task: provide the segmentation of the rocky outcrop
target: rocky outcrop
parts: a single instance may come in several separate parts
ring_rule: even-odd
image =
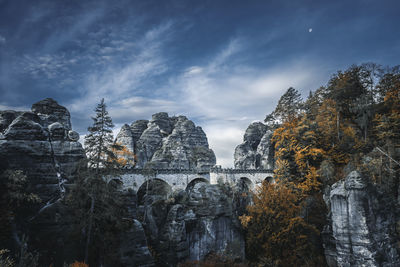
[[[38,195],[42,199],[43,203],[52,202],[64,194],[64,184],[72,182],[79,161],[85,157],[84,151],[80,143],[78,142],[79,134],[71,129],[70,116],[68,111],[65,107],[61,106],[53,99],[48,98],[32,105],[32,111],[21,112],[13,111],[0,111],[0,160],[1,168],[21,169],[28,175],[30,190]]]
[[[173,117],[169,117],[167,113],[161,112],[153,115],[151,121],[139,120],[129,125],[125,124],[117,135],[116,142],[125,146],[130,151],[136,155],[135,168],[142,168],[150,164],[152,168],[157,169],[175,168],[188,169],[196,168],[199,169],[208,169],[216,164],[216,159],[213,151],[209,148],[207,138],[201,127],[197,126],[191,121],[184,116]]]
[[[269,127],[260,122],[256,122],[249,125],[245,132],[244,137],[244,142],[236,147],[234,154],[234,164],[235,168],[240,169],[273,169],[274,165],[274,150],[273,145],[270,140],[272,136],[272,131],[267,128]]]
[[[400,259],[396,249],[396,237],[395,227],[396,223],[395,214],[395,207],[392,198],[384,194],[377,192],[376,187],[369,185],[366,179],[358,171],[352,171],[347,175],[346,179],[338,182],[333,185],[325,191],[324,198],[330,211],[329,216],[330,223],[325,228],[323,232],[324,245],[327,262],[329,266],[385,266],[389,267],[400,266]]]
[[[188,191],[178,191],[166,196],[163,190],[157,190],[164,193],[157,196],[157,192],[150,192],[144,196],[144,200],[140,204],[139,209],[141,212],[140,217],[144,218],[143,223],[147,233],[150,244],[155,251],[157,256],[156,261],[159,266],[176,266],[178,262],[201,260],[211,252],[228,256],[233,258],[244,259],[244,240],[235,211],[234,202],[231,198],[231,192],[227,192],[222,185],[213,185],[203,182],[198,182]]]

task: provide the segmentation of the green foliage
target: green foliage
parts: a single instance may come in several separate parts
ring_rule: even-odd
[[[292,87],[291,87],[287,89],[287,90],[281,97],[275,110],[272,114],[274,118],[284,122],[295,118],[299,115],[301,110],[303,106],[302,102],[301,97],[298,91]],[[268,121],[272,119],[268,115],[266,119]]]
[[[14,261],[11,257],[7,255],[9,252],[9,250],[3,249],[1,249],[0,252],[0,267],[14,267]]]
[[[0,245],[4,246],[8,245],[5,242],[10,239],[11,233],[11,225],[17,221],[22,219],[22,215],[25,211],[29,211],[33,204],[39,203],[42,200],[35,194],[28,192],[27,176],[20,170],[6,170],[0,174],[0,211],[1,209],[0,218]]]
[[[66,202],[73,213],[73,217],[77,219],[75,223],[76,227],[74,234],[80,240],[82,231],[84,234],[84,239],[80,241],[87,244],[86,262],[93,266],[97,266],[101,263],[111,263],[117,260],[118,256],[116,251],[118,246],[120,233],[128,227],[129,223],[123,219],[129,217],[123,203],[122,193],[115,188],[112,183],[108,183],[101,175],[90,168],[86,168],[88,162],[84,161],[81,165],[72,191],[67,197]]]
[[[108,114],[105,102],[104,104],[104,97],[95,109],[96,116],[92,117],[93,125],[88,128],[89,133],[85,137],[85,149],[87,157],[89,161],[89,166],[99,171],[101,167],[103,170],[116,167],[118,163],[117,158],[115,154],[115,150],[122,149],[118,145],[113,143],[113,138],[112,129],[114,125],[111,118]]]

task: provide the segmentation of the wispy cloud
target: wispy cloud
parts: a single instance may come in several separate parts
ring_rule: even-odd
[[[204,66],[193,66],[189,68],[170,82],[169,87],[176,89],[175,94],[179,107],[179,111],[198,121],[206,131],[210,144],[217,156],[218,164],[229,166],[233,166],[233,155],[235,146],[241,143],[245,129],[253,121],[263,119],[265,115],[273,110],[280,96],[288,87],[293,86],[302,90],[308,90],[312,76],[316,70],[303,62],[292,62],[289,66],[284,65],[269,69],[255,69],[249,66],[234,64],[237,54],[247,48],[238,40],[233,40]]]
[[[153,78],[165,72],[168,68],[163,55],[163,45],[167,40],[172,23],[166,22],[146,32],[142,37],[132,48],[132,53],[125,54],[126,60],[126,64],[112,64],[104,69],[90,74],[86,76],[83,86],[83,92],[82,96],[71,104],[72,111],[77,112],[86,112],[87,105],[93,106],[98,102],[100,98],[105,97],[109,105],[114,107],[126,107],[127,102],[136,103],[140,102],[147,103],[154,102],[153,96],[144,97],[135,98],[134,96],[144,95],[146,89],[143,85]],[[115,46],[109,49],[111,51],[121,44],[120,42],[114,42]],[[104,48],[99,48],[99,54],[103,53]]]

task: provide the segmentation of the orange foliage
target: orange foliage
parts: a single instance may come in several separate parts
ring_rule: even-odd
[[[122,167],[128,165],[134,166],[135,164],[136,159],[137,159],[135,154],[130,151],[129,150],[126,146],[120,145],[122,144],[116,143],[117,147],[119,147],[118,149],[113,147],[112,150],[112,151],[116,157],[116,159],[114,159],[114,161],[117,165]]]
[[[69,266],[71,267],[89,267],[89,265],[88,265],[83,262],[78,262],[76,261]]]
[[[276,184],[272,184],[264,183],[257,194],[253,197],[254,205],[248,207],[248,214],[240,217],[242,224],[247,230],[247,252],[250,259],[254,260],[261,256],[271,260],[278,266],[323,266],[323,257],[318,256],[317,250],[311,241],[312,236],[319,234],[318,230],[313,226],[306,223],[299,215],[301,208],[299,201],[300,196],[298,190],[292,188],[291,184],[279,182]]]

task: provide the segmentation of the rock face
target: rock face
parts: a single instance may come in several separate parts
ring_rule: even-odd
[[[326,190],[324,197],[330,210],[329,216],[330,224],[326,226],[323,232],[324,245],[327,262],[329,266],[391,266],[400,266],[400,258],[396,251],[395,228],[396,223],[393,204],[387,196],[378,193],[374,187],[369,185],[359,172],[353,171],[347,175],[346,180],[335,183],[330,189]]]
[[[144,218],[143,223],[149,238],[150,245],[156,251],[157,259],[157,266],[176,266],[178,262],[201,260],[211,252],[228,256],[239,259],[244,259],[244,239],[243,234],[240,229],[240,224],[237,219],[232,199],[230,193],[224,191],[224,188],[219,185],[213,185],[203,182],[198,182],[188,191],[177,191],[168,196],[164,195],[165,190],[157,190],[163,195],[158,195],[154,192],[146,194],[139,205],[140,217]]]
[[[269,127],[259,121],[254,123],[250,124],[245,133],[244,138],[244,142],[236,147],[234,154],[234,164],[235,168],[240,169],[273,169],[274,165],[274,151],[273,144],[271,144],[270,140],[272,136],[272,131],[267,128]]]
[[[139,120],[129,125],[125,124],[117,135],[116,142],[126,146],[128,150],[136,155],[136,168],[144,168],[148,162],[154,169],[173,168],[190,169],[194,168],[201,169],[208,169],[216,164],[216,159],[213,151],[209,148],[207,138],[201,127],[197,126],[191,121],[184,116],[173,117],[169,117],[167,113],[161,112],[153,115],[151,121]]]
[[[10,168],[23,170],[27,175],[29,179],[29,184],[32,192],[37,193],[44,203],[48,202],[52,202],[59,198],[64,192],[64,183],[72,182],[73,176],[75,172],[79,161],[85,157],[84,150],[78,141],[80,135],[71,129],[70,116],[68,111],[65,107],[61,106],[53,99],[48,98],[32,105],[32,112],[0,111],[0,165],[2,169]]]

